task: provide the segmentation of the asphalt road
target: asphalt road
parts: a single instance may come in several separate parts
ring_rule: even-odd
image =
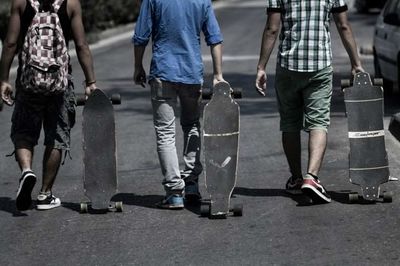
[[[344,111],[343,96],[339,87],[340,79],[350,75],[349,61],[333,26],[334,76],[334,91],[328,148],[320,177],[333,199],[332,204],[309,206],[305,197],[291,197],[284,193],[284,186],[289,174],[287,164],[280,143],[279,120],[274,89],[274,77],[275,59],[267,66],[269,91],[265,98],[258,96],[253,87],[262,31],[266,20],[264,1],[233,1],[220,5],[216,11],[224,36],[224,77],[235,87],[242,87],[244,98],[238,101],[241,109],[241,126],[238,180],[232,201],[244,205],[244,217],[230,217],[224,220],[212,220],[200,217],[198,205],[179,211],[160,210],[153,207],[163,196],[162,179],[157,157],[151,111],[149,89],[134,85],[131,79],[133,71],[133,50],[128,37],[93,50],[98,85],[109,94],[117,92],[122,95],[123,103],[115,107],[118,148],[119,193],[113,199],[124,201],[124,213],[79,214],[79,203],[86,200],[83,193],[82,176],[83,167],[81,138],[82,108],[77,107],[77,122],[72,134],[72,160],[67,159],[60,171],[53,193],[63,201],[62,207],[49,211],[40,212],[33,209],[22,213],[15,211],[15,196],[20,173],[14,160],[5,156],[13,151],[9,136],[12,109],[7,107],[0,114],[0,226],[0,265],[395,265],[400,263],[398,248],[400,244],[399,221],[400,215],[399,182],[391,182],[382,186],[383,190],[392,191],[394,195],[393,203],[359,204],[347,204],[347,192],[360,190],[348,181],[348,157],[347,122]],[[359,15],[351,13],[350,18],[358,43],[363,45],[372,43],[373,27],[377,14]],[[399,143],[387,132],[386,142],[392,176],[400,176]],[[212,69],[208,48],[204,46],[205,85],[210,86]],[[400,106],[393,97],[386,99],[386,129],[392,113],[399,111]],[[82,92],[82,74],[76,59],[73,59],[76,91]],[[40,175],[43,146],[39,145],[36,151],[34,170]],[[373,71],[371,56],[362,56],[367,71]],[[178,127],[177,140],[178,150],[182,150],[181,132]],[[200,181],[203,196],[207,196],[203,177]],[[305,160],[307,150],[304,133],[303,155]],[[150,52],[147,48],[145,64],[148,68]],[[34,189],[35,195],[39,189],[38,184]]]

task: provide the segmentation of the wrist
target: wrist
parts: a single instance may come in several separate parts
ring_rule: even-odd
[[[84,83],[86,86],[87,87],[92,85],[96,83],[96,80],[85,80]]]

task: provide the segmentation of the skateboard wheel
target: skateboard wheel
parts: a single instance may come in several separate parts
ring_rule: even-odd
[[[345,79],[341,80],[341,88],[343,89],[347,88],[351,86],[351,81],[348,79]]]
[[[83,213],[88,213],[88,204],[87,203],[83,203],[83,201],[80,205],[80,212]]]
[[[2,111],[3,107],[3,101],[1,97],[0,98],[0,111]]]
[[[208,88],[203,88],[202,91],[202,99],[207,100],[211,99],[212,95],[213,94],[212,89]]]
[[[374,86],[377,86],[382,87],[383,85],[383,79],[381,78],[374,78],[373,83]]]
[[[232,211],[233,212],[233,216],[238,216],[236,217],[243,216],[243,205],[241,204],[235,204]]]
[[[392,193],[390,192],[384,192],[383,195],[383,202],[387,203],[391,203],[392,201]]]
[[[117,105],[121,104],[121,95],[116,93],[117,94],[112,94],[110,99],[112,103],[112,104],[116,104]]]
[[[77,94],[76,97],[76,102],[77,106],[81,106],[85,105],[85,103],[87,99],[85,94]]]
[[[205,203],[202,203],[200,207],[200,213],[201,217],[206,217],[210,215],[210,205]]]
[[[349,196],[349,201],[350,203],[354,203],[358,202],[359,195],[357,194],[359,193],[350,193]]]
[[[122,212],[123,210],[123,204],[120,200],[119,202],[115,202],[115,207],[117,212]]]
[[[242,90],[243,92],[242,88],[234,88],[232,94],[233,98],[241,99],[242,97]]]

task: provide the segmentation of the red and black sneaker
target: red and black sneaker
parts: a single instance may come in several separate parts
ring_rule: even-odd
[[[331,198],[324,188],[320,183],[320,182],[317,177],[310,174],[306,174],[303,179],[303,184],[301,187],[302,192],[306,195],[311,198],[314,204],[330,203],[331,202]]]

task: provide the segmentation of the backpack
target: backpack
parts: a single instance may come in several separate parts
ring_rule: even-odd
[[[68,50],[59,17],[57,13],[61,6],[64,0],[54,0],[51,11],[43,11],[40,7],[38,0],[28,0],[36,13],[27,31],[22,48],[21,55],[21,75],[20,79],[21,85],[21,89],[34,94],[52,95],[61,93],[65,91],[68,85],[68,77],[69,59]]]

